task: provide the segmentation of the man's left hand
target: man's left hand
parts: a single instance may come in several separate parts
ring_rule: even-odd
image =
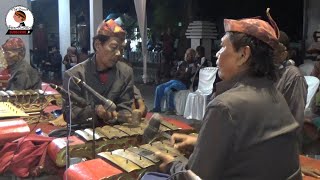
[[[106,111],[102,105],[97,105],[95,110],[98,117],[102,119],[103,121],[107,123],[109,121],[114,120],[112,119],[117,119],[118,113],[116,111],[110,112]]]
[[[170,155],[160,152],[156,152],[155,154],[162,162],[159,167],[159,168],[161,172],[165,172],[166,171],[167,165],[173,161],[174,161],[174,157]]]

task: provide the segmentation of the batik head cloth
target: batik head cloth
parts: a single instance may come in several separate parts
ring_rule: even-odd
[[[124,40],[125,38],[126,33],[114,20],[110,19],[111,20],[105,21],[105,20],[101,22],[97,29],[97,35],[103,35],[111,37],[117,37]]]
[[[4,52],[2,47],[0,47],[0,72],[5,69],[6,69],[8,65],[4,55]]]
[[[273,19],[272,18],[269,12],[269,7],[266,12],[267,15],[269,20],[270,24],[267,22],[263,20],[259,19],[259,17],[240,19],[241,20],[225,19],[224,22],[224,27],[226,32],[230,31],[235,32],[239,32],[247,34],[252,36],[264,42],[274,49],[277,49],[279,45],[278,38],[279,40],[279,30],[277,25]]]
[[[25,48],[25,46],[22,40],[22,39],[14,37],[15,38],[9,38],[2,46],[3,49],[6,50],[17,50]]]
[[[22,39],[14,37],[15,38],[10,38],[1,46],[5,54],[6,54],[5,57],[9,65],[10,65],[17,61],[23,60],[25,56],[26,50],[25,51],[25,46],[22,40]]]

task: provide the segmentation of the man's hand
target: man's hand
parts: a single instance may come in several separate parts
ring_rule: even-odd
[[[107,123],[109,121],[115,119],[117,119],[117,113],[116,111],[110,112],[106,111],[102,105],[97,105],[95,109],[97,116],[103,120],[103,121]]]
[[[302,174],[306,176],[310,176],[315,178],[319,178],[320,180],[320,171],[317,169],[316,169],[309,167],[305,166],[301,166],[301,170]]]
[[[197,137],[184,134],[174,133],[171,138],[171,142],[175,148],[181,151],[188,149],[193,149],[196,143],[197,139]]]
[[[67,124],[64,119],[63,116],[64,115],[61,115],[55,119],[51,121],[49,121],[49,123],[55,126],[65,127]]]
[[[160,152],[156,152],[155,154],[162,162],[159,167],[159,169],[161,172],[165,172],[168,164],[172,162],[174,159],[174,157],[170,155],[163,153],[159,151]]]

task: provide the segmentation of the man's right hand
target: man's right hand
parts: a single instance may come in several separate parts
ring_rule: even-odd
[[[309,176],[319,179],[320,177],[320,170],[310,167],[301,165],[301,171],[303,176]]]
[[[197,139],[197,137],[184,134],[176,133],[174,133],[171,138],[171,142],[174,146],[174,148],[179,149],[181,151],[188,149],[193,149],[196,143]]]

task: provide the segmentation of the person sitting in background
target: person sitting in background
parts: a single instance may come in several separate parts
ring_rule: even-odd
[[[97,29],[97,33],[93,38],[93,46],[95,53],[92,57],[66,71],[64,76],[63,83],[64,89],[69,89],[86,100],[88,104],[93,103],[95,108],[93,111],[91,104],[83,107],[76,103],[72,103],[72,113],[69,112],[70,105],[67,96],[62,96],[65,100],[63,104],[65,119],[69,124],[71,118],[74,123],[83,124],[88,124],[88,119],[90,119],[94,113],[97,115],[97,125],[112,124],[117,124],[129,121],[126,119],[118,118],[118,115],[125,116],[130,116],[132,112],[132,104],[134,97],[133,84],[133,71],[131,67],[121,61],[124,45],[125,35],[125,31],[111,19],[110,20],[102,22]],[[102,103],[88,93],[85,88],[74,83],[71,78],[69,85],[69,79],[74,76],[85,82],[98,93],[104,97],[114,102],[117,107],[115,111],[110,112],[103,107]],[[69,117],[71,113],[72,118]]]
[[[49,72],[46,73],[52,72],[56,73],[56,76],[60,76],[61,72],[61,67],[62,57],[60,53],[58,48],[55,46],[54,45],[51,49],[51,51],[49,53],[49,61],[47,62],[43,62],[43,70],[45,71],[49,71]]]
[[[239,179],[251,180],[262,179],[302,179],[300,171],[296,132],[299,126],[292,115],[285,99],[274,85],[276,81],[276,70],[274,64],[274,58],[282,47],[278,41],[279,31],[268,10],[266,11],[271,24],[257,18],[251,18],[238,20],[224,19],[225,34],[222,38],[221,47],[217,54],[218,59],[219,75],[223,81],[217,84],[216,96],[207,106],[200,132],[197,137],[173,133],[172,140],[176,148],[194,147],[193,151],[187,164],[178,161],[174,161],[173,157],[166,154],[157,153],[158,157],[162,159],[161,170],[172,175],[171,179],[183,179],[184,172],[189,169],[202,179],[218,180]]]
[[[71,48],[70,46],[67,50],[67,54],[64,56],[63,63],[65,66],[66,70],[67,70],[76,65],[78,61],[77,52],[76,48],[71,46]]]
[[[310,75],[313,76],[318,77],[316,78],[320,79],[320,42],[319,42],[315,32],[313,36],[314,40],[310,46],[307,50],[306,52],[310,54],[309,58],[310,58],[314,59],[315,63],[312,71]],[[319,26],[319,31],[320,29],[320,24]]]
[[[320,56],[319,54],[316,58],[316,62],[315,63],[312,71],[310,75],[318,78],[319,80],[320,78]]]
[[[10,90],[30,90],[41,89],[41,80],[37,70],[33,68],[32,68],[30,64],[26,62],[25,58],[26,48],[25,50],[25,45],[22,40],[23,39],[17,38],[9,38],[1,47],[3,51],[4,58],[0,58],[2,62],[0,62],[0,66],[2,66],[2,69],[8,68],[9,72],[11,76],[8,82],[7,88],[5,89]]]
[[[192,87],[194,92],[197,88],[199,81],[199,73],[201,68],[207,67],[211,67],[212,65],[210,61],[205,58],[205,48],[202,46],[197,46],[196,49],[196,60],[195,65],[196,63],[197,70],[193,77],[192,78]]]
[[[184,61],[180,61],[176,70],[174,74],[173,80],[171,80],[165,83],[161,84],[156,87],[155,93],[154,106],[153,110],[150,111],[155,112],[161,112],[161,102],[164,95],[166,99],[167,114],[175,114],[174,97],[174,91],[184,90],[188,88],[190,85],[190,80],[192,76],[195,72],[196,67],[194,65],[195,59],[195,55],[196,53],[194,49],[190,48],[186,50]]]
[[[281,57],[277,60],[275,62],[280,77],[276,85],[277,89],[282,93],[288,104],[292,114],[300,125],[300,129],[302,129],[304,120],[304,112],[306,104],[307,92],[307,85],[306,81],[304,77],[300,71],[291,61],[292,61],[289,57],[288,53],[290,40],[286,33],[280,30],[279,42],[285,46],[286,50]]]
[[[196,62],[198,67],[202,68],[207,67],[211,67],[212,65],[210,61],[206,59],[205,54],[205,48],[202,46],[197,46],[196,49]]]
[[[88,49],[86,48],[81,48],[81,53],[80,51],[78,63],[80,63],[84,61],[89,58],[88,51]]]

